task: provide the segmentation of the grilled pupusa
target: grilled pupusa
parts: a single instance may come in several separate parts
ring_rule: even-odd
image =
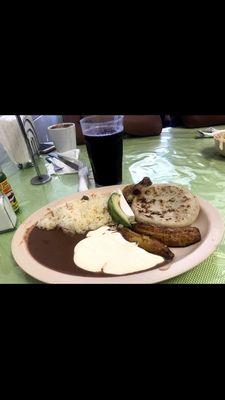
[[[154,185],[144,190],[141,195],[135,197],[132,203],[132,209],[135,215],[136,221],[149,224],[166,227],[184,227],[189,226],[197,219],[200,209],[198,200],[194,195],[184,188],[177,185],[169,184],[162,184],[158,185]]]
[[[187,189],[181,186],[173,184],[152,184],[149,178],[144,178],[138,185],[130,185],[124,188],[123,193],[126,199],[130,204],[135,216],[136,221],[141,223],[165,227],[173,228],[190,226],[197,218],[200,210],[199,202],[196,196],[195,196]]]

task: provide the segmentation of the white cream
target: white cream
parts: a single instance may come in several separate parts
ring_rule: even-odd
[[[97,237],[102,236],[104,234],[109,232],[109,231],[111,232],[116,230],[114,229],[113,229],[108,226],[103,226],[95,230],[91,231],[88,232],[87,237],[94,237],[92,236]]]
[[[103,227],[95,231],[89,232],[87,238],[79,242],[76,246],[74,252],[74,261],[77,266],[85,270],[92,272],[103,272],[107,274],[120,275],[143,271],[155,267],[155,266],[164,262],[162,257],[149,253],[138,247],[136,243],[131,243],[125,240],[119,232],[109,230],[109,227]]]

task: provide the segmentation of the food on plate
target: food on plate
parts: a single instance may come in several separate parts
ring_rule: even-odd
[[[125,198],[128,203],[129,204],[131,205],[133,200],[135,196],[133,193],[133,190],[134,186],[132,183],[131,185],[127,185],[122,191]]]
[[[172,260],[174,256],[174,255],[168,247],[164,244],[158,240],[150,237],[146,235],[142,235],[124,227],[118,230],[122,234],[123,238],[130,242],[135,243],[140,247],[150,253],[156,254],[161,256],[165,258],[167,260]]]
[[[195,196],[185,188],[174,184],[156,184],[149,187],[142,186],[141,193],[134,197],[131,207],[135,215],[135,218],[137,222],[159,226],[168,227],[185,227],[191,225],[198,217],[200,209],[199,202],[196,196]]]
[[[111,224],[112,220],[107,208],[108,196],[104,195],[97,195],[91,194],[87,200],[86,196],[85,198],[71,201],[53,209],[49,209],[48,214],[43,217],[37,224],[38,228],[43,229],[51,230],[55,228],[60,228],[64,231],[71,234],[80,233],[86,233],[87,231],[94,230],[104,225]]]
[[[152,184],[151,180],[147,177],[146,177],[142,179],[142,181],[137,184],[134,184],[126,186],[123,190],[123,194],[128,204],[132,204],[132,202],[134,199],[136,195],[140,194],[143,188],[144,187],[148,187],[152,185]]]
[[[128,185],[122,190],[115,188],[115,192],[104,194],[100,192],[86,194],[79,199],[70,201],[57,207],[49,209],[47,214],[34,226],[28,239],[28,247],[35,258],[45,265],[60,272],[82,276],[125,275],[161,267],[164,263],[168,263],[174,258],[174,254],[169,247],[185,247],[201,241],[201,234],[197,227],[189,226],[197,219],[200,209],[198,199],[185,188],[174,184],[153,184],[149,178],[145,177],[142,181],[135,185]],[[53,246],[57,246],[57,250],[53,251]]]
[[[82,240],[75,246],[74,253],[74,263],[80,268],[93,273],[101,273],[113,275],[125,275],[137,272],[148,270],[152,268],[161,266],[164,262],[164,257],[149,253],[138,247],[136,243],[131,243],[123,238],[123,237],[119,232],[112,230],[108,227],[102,227],[99,229],[88,233],[86,238]]]
[[[74,264],[73,257],[74,253],[74,249],[77,243],[86,237],[86,234],[73,234],[67,233],[61,229],[57,228],[50,230],[40,229],[35,225],[30,231],[27,237],[26,241],[27,247],[29,252],[36,261],[41,265],[43,265],[52,270],[70,275],[83,276],[88,275]]]
[[[133,230],[139,234],[148,235],[153,238],[160,240],[163,243],[168,246],[175,247],[185,247],[191,245],[200,241],[201,239],[201,234],[198,228],[194,227],[175,228],[171,228],[159,227],[153,225],[149,225],[138,223],[133,226]]]
[[[131,227],[131,223],[135,222],[135,217],[133,212],[129,205],[125,199],[121,190],[118,190],[118,191],[111,194],[108,201],[108,209],[109,213],[111,216],[112,220],[118,224],[120,224],[127,227]]]

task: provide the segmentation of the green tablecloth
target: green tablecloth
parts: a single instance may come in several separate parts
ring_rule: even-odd
[[[154,183],[171,182],[184,185],[194,193],[211,202],[225,218],[225,202],[224,198],[225,182],[225,158],[215,154],[213,139],[195,139],[195,130],[176,128],[165,128],[159,137],[133,138],[124,139],[123,183],[137,182],[145,176],[149,176]],[[18,223],[22,222],[35,211],[52,201],[78,191],[78,180],[77,175],[67,175],[59,177],[53,177],[52,181],[42,186],[31,186],[30,180],[35,174],[34,169],[18,170],[9,160],[3,167],[15,192],[21,207],[21,212],[18,218]],[[217,250],[205,261],[188,272],[165,282],[166,283],[225,283],[225,241],[223,240]],[[18,267],[11,256],[11,240],[14,232],[0,234],[0,283],[39,283],[35,279],[31,278]],[[80,146],[81,152],[81,159],[89,163],[85,146]],[[40,160],[40,166],[43,172],[45,169],[43,160]]]

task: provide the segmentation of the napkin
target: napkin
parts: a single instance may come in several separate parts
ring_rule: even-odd
[[[0,142],[3,146],[5,150],[8,154],[11,160],[16,164],[24,164],[30,161],[29,153],[24,139],[16,118],[14,115],[8,115],[0,117]]]
[[[57,159],[58,158],[53,158],[54,163],[58,166],[61,167],[63,167],[63,170],[62,170],[55,172],[54,167],[53,165],[47,162],[46,163],[45,165],[48,173],[50,175],[58,175],[73,174],[79,172],[77,171],[63,163],[62,161]],[[80,150],[78,149],[74,149],[76,150],[72,150],[62,153],[58,153],[58,154],[63,156],[69,160],[69,161],[76,162],[79,158]]]

